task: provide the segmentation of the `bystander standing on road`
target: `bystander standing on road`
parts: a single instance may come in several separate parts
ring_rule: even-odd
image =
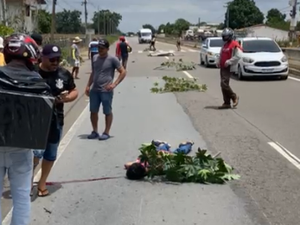
[[[149,49],[155,51],[156,51],[155,42],[156,44],[156,37],[154,33],[152,36],[152,38],[150,44],[150,45]]]
[[[58,65],[61,59],[61,51],[58,46],[49,44],[43,47],[42,56],[42,61],[39,65],[39,73],[47,82],[51,89],[53,95],[56,99],[54,110],[54,115],[57,123],[51,129],[50,134],[58,138],[50,138],[55,141],[49,141],[43,154],[43,158],[41,168],[41,177],[38,183],[38,196],[43,197],[49,195],[46,185],[46,181],[49,175],[55,160],[56,160],[58,147],[62,133],[64,122],[64,103],[72,102],[77,98],[78,94],[74,80],[71,74],[68,70]]]
[[[0,66],[5,66],[6,64],[3,52],[4,44],[3,46],[4,42],[4,41],[2,37],[0,37]]]
[[[94,55],[98,54],[98,42],[97,38],[93,38],[91,42],[89,44],[88,57],[91,61],[91,67],[92,65],[93,60],[92,62],[92,60]]]
[[[116,43],[116,55],[115,55],[121,62],[121,57],[120,44],[122,43],[122,39],[125,37],[121,36],[119,38],[119,42]]]
[[[93,69],[86,87],[86,95],[88,95],[90,99],[91,124],[93,129],[92,133],[87,138],[92,139],[106,140],[110,138],[110,129],[112,124],[113,118],[112,108],[113,94],[114,89],[122,82],[126,75],[126,71],[121,65],[119,60],[115,57],[108,54],[109,48],[109,42],[105,39],[101,39],[98,46],[99,54],[94,56],[93,61]],[[99,136],[98,129],[98,114],[101,103],[103,108],[103,113],[105,116],[105,128],[103,133]],[[114,77],[116,68],[120,74],[118,78],[114,82]]]
[[[10,188],[13,202],[13,207],[11,225],[28,225],[30,221],[30,212],[31,202],[30,197],[31,181],[33,166],[32,160],[33,156],[32,149],[27,149],[11,147],[0,147],[0,182],[1,193],[2,193],[5,174],[7,173],[10,184]],[[10,75],[9,71],[13,72],[18,71],[18,73],[15,73],[14,79],[18,79],[15,74],[19,74],[19,78],[24,80],[24,73],[26,73],[34,78],[41,78],[34,70],[34,64],[37,63],[40,53],[36,42],[29,36],[21,34],[15,34],[10,36],[5,40],[4,53],[5,60],[7,64],[6,66],[0,68],[0,73],[5,74],[4,78]],[[2,221],[1,214],[0,212],[0,221]],[[5,69],[6,73],[1,71]]]
[[[127,64],[130,50],[131,50],[131,48],[127,42],[126,43],[125,37],[122,37],[121,42],[119,45],[120,50],[120,54],[122,65],[125,69],[127,68]]]
[[[80,52],[78,44],[82,42],[82,41],[83,40],[78,37],[75,37],[73,41],[73,43],[71,47],[71,54],[73,62],[72,75],[74,79],[79,79],[78,74],[79,76],[80,59]]]
[[[223,96],[223,101],[224,101],[223,105],[218,108],[221,109],[227,109],[231,108],[231,99],[233,102],[233,107],[237,106],[239,102],[239,96],[237,96],[237,94],[233,92],[229,84],[231,75],[232,73],[232,66],[236,64],[239,61],[242,49],[238,43],[237,41],[233,40],[233,36],[234,34],[233,30],[229,28],[225,28],[222,33],[222,37],[224,42],[225,42],[222,48],[221,49],[219,61],[217,65],[220,69],[221,84],[221,88]]]

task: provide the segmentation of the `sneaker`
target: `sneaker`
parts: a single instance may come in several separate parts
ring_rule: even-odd
[[[99,138],[99,134],[97,132],[93,131],[92,131],[90,135],[89,134],[87,138],[90,139],[98,139]]]
[[[231,105],[229,104],[223,104],[223,105],[218,107],[218,109],[230,109],[231,107]]]
[[[239,96],[236,96],[236,97],[233,102],[233,107],[236,107],[238,105],[239,101]]]

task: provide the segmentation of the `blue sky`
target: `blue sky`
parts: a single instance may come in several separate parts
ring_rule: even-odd
[[[199,16],[202,21],[217,23],[218,22],[223,22],[225,10],[224,5],[229,0],[149,0],[88,0],[88,9],[89,17],[90,19],[99,6],[100,9],[109,9],[119,13],[124,16],[119,28],[124,32],[131,31],[136,31],[141,28],[142,25],[148,23],[156,27],[163,23],[172,22],[181,17],[193,23],[197,23]],[[256,0],[256,5],[265,13],[271,8],[278,8],[283,12],[289,14],[289,10],[288,0]],[[83,11],[83,6],[81,5],[81,1],[73,0],[58,0],[57,12],[65,8],[72,10],[76,9]],[[52,0],[47,0],[49,3],[47,7],[50,11]]]

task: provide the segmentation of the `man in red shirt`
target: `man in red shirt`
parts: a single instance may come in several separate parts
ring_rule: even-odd
[[[124,39],[125,42],[125,37],[124,36],[120,36],[119,39],[119,41],[116,45],[116,56],[121,62],[121,52],[120,45]]]
[[[234,93],[229,84],[230,78],[232,73],[231,69],[233,65],[237,64],[241,56],[242,49],[237,41],[233,40],[233,36],[234,34],[233,30],[229,28],[225,28],[222,33],[222,39],[223,37],[224,44],[221,50],[218,64],[217,64],[220,69],[221,83],[221,88],[224,102],[222,106],[219,107],[219,109],[227,109],[231,108],[231,99],[233,103],[232,107],[236,107],[238,105],[239,101],[239,97]]]

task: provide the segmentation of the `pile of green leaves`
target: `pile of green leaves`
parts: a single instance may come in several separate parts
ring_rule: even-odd
[[[218,184],[223,184],[231,180],[236,180],[240,178],[240,176],[232,173],[233,168],[226,163],[225,163],[223,159],[219,157],[214,157],[209,154],[207,154],[207,150],[201,150],[200,147],[194,156],[185,155],[181,153],[175,154],[168,154],[161,152],[157,152],[156,147],[152,144],[143,144],[140,148],[141,155],[140,156],[141,162],[145,162],[149,165],[149,169],[147,174],[148,178],[152,179],[156,176],[164,176],[165,179],[172,182],[191,182],[209,184],[215,183]]]
[[[159,87],[159,83],[158,82],[154,83],[154,87],[150,89],[152,93],[160,93],[173,92],[177,92],[196,91],[203,92],[207,90],[207,86],[205,84],[201,85],[197,83],[197,79],[196,78],[192,79],[181,78],[164,76],[162,79],[165,81],[164,87]]]
[[[196,64],[192,62],[188,63],[185,62],[181,59],[180,59],[176,62],[174,58],[172,61],[168,61],[161,63],[161,66],[159,67],[168,67],[166,68],[175,67],[176,69],[176,71],[182,71],[191,70],[195,70],[196,68]]]

